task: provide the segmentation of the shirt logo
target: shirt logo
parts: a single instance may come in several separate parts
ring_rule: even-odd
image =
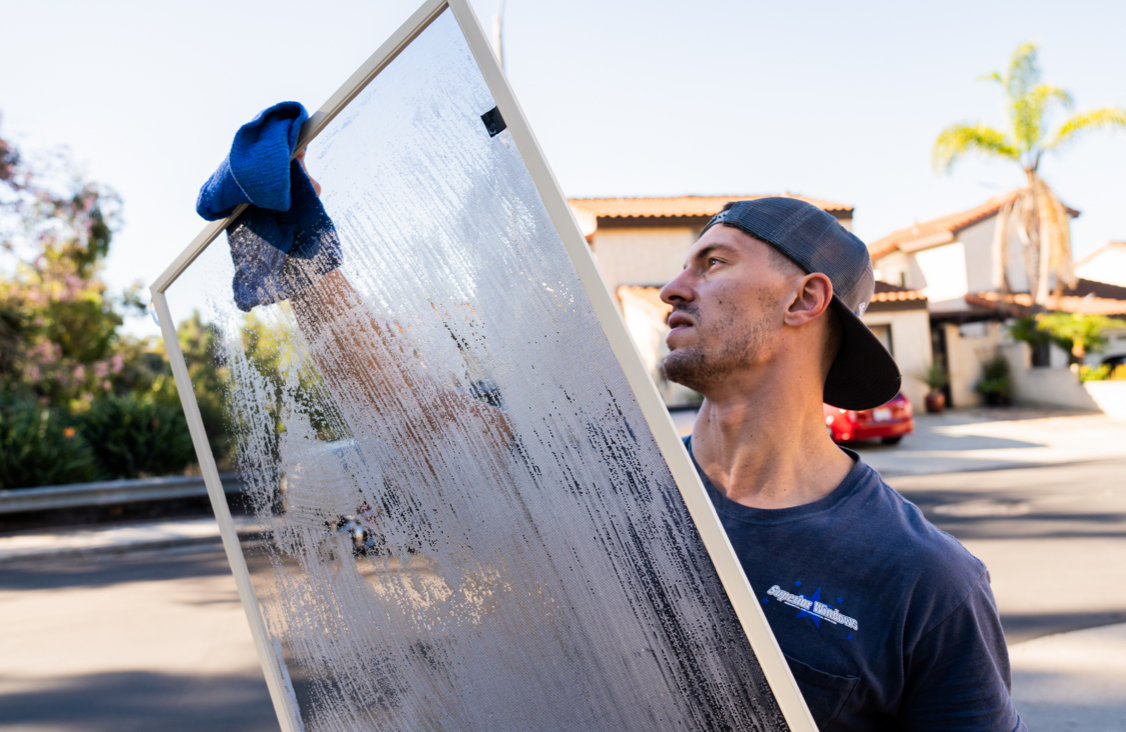
[[[853,630],[858,630],[858,623],[856,619],[845,615],[836,609],[820,601],[821,588],[820,587],[808,598],[800,594],[795,594],[782,590],[778,585],[774,585],[766,593],[787,605],[795,608],[799,611],[795,618],[810,617],[819,628],[821,620],[825,620],[836,625],[842,625]]]

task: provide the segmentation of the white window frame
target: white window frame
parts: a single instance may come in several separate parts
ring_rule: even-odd
[[[787,663],[690,458],[628,332],[569,205],[547,163],[481,27],[467,0],[428,0],[303,124],[297,150],[310,143],[345,106],[448,7],[460,28],[541,197],[675,481],[785,719],[793,732],[816,732],[816,727]],[[280,656],[267,633],[210,447],[166,297],[166,291],[197,257],[247,208],[242,204],[226,219],[209,223],[151,286],[152,300],[207,489],[276,712],[283,732],[298,732],[303,727],[283,679]]]

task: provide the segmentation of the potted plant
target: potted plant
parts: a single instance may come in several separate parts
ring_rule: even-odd
[[[1000,406],[1009,404],[1011,384],[1008,360],[1002,354],[997,354],[982,363],[983,369],[982,376],[974,386],[975,391],[981,394],[987,406]]]
[[[919,377],[928,387],[929,391],[925,398],[925,408],[928,413],[938,414],[944,411],[946,399],[943,390],[949,380],[945,367],[940,361],[932,361]]]

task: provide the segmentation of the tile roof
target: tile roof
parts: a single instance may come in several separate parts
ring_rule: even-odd
[[[1023,189],[1015,189],[988,199],[985,203],[970,209],[940,217],[924,222],[917,222],[911,226],[902,228],[868,245],[870,256],[874,259],[884,256],[898,249],[900,245],[926,237],[946,233],[955,233],[996,214],[1002,207],[1016,199]],[[1080,211],[1064,206],[1073,218],[1079,215]]]
[[[568,201],[576,211],[600,218],[667,217],[711,216],[717,213],[729,202],[770,197],[775,195],[802,200],[830,212],[852,213],[854,207],[795,194],[771,194],[722,196],[694,196],[615,198],[573,198]]]
[[[1050,298],[1047,304],[1048,309],[1077,314],[1117,316],[1126,315],[1126,288],[1084,279],[1080,279],[1076,287],[1067,289],[1058,298],[1054,297]],[[1026,315],[1033,305],[1033,296],[1028,293],[1003,294],[996,292],[986,291],[966,295],[965,299],[968,304],[983,307],[995,308],[1002,303],[1006,304],[1017,314]]]
[[[871,300],[872,303],[906,302],[915,301],[920,301],[925,303],[928,297],[921,291],[915,290],[911,290],[887,283],[878,281],[875,284],[875,291]]]
[[[1126,251],[1126,241],[1112,241],[1080,260],[1075,262],[1073,266],[1077,267],[1082,266],[1098,258],[1099,256],[1112,251]]]

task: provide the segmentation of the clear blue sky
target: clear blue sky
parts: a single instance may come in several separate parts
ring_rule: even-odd
[[[1045,80],[1070,89],[1079,109],[1126,104],[1126,2],[802,3],[506,0],[506,50],[509,78],[556,174],[568,196],[610,196],[798,192],[856,206],[856,233],[869,242],[898,227],[972,206],[1023,181],[1015,165],[969,163],[942,177],[929,168],[930,148],[939,129],[956,121],[1004,122],[999,88],[975,78],[1005,66],[1013,49],[1024,40],[1039,43]],[[147,286],[203,226],[193,211],[197,187],[223,158],[236,127],[276,100],[295,99],[315,110],[417,6],[414,0],[322,0],[317,3],[197,0],[191,3],[105,1],[14,3],[4,9],[5,39],[0,48],[0,131],[26,149],[67,145],[90,178],[112,185],[124,198],[126,220],[109,260],[105,278],[118,289],[140,278]],[[1126,134],[1094,133],[1041,168],[1066,203],[1084,212],[1072,227],[1077,258],[1113,239],[1126,239]],[[496,0],[473,0],[486,28]]]

